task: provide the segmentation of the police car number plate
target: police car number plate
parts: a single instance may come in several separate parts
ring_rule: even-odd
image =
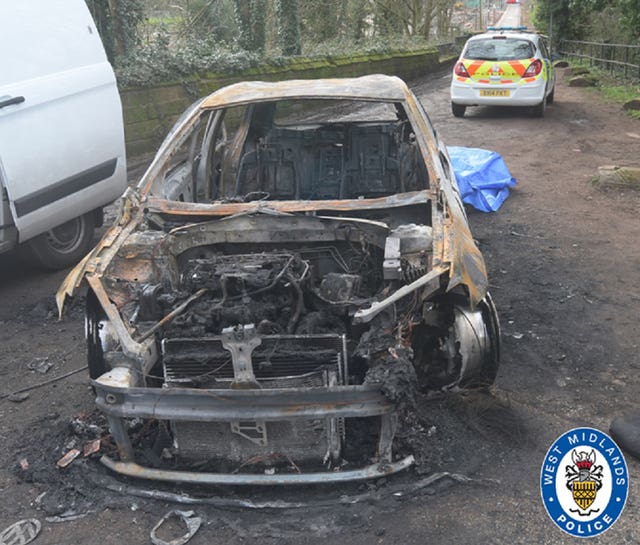
[[[484,90],[480,90],[480,96],[487,97],[509,97],[510,95],[510,90],[506,89],[507,90],[489,89],[482,89]]]

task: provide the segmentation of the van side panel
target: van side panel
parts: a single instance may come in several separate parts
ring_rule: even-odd
[[[69,70],[74,68],[101,63],[107,60],[101,41],[93,20],[83,0],[23,0],[11,2],[0,2],[0,43],[3,53],[0,62],[0,88],[12,82],[24,81]]]
[[[112,68],[107,61],[99,35],[83,0],[30,0],[29,2],[5,3],[0,8],[0,48],[16,54],[0,56],[0,99],[24,97],[24,101],[0,109],[0,159],[11,210],[22,242],[78,216],[109,203],[121,195],[126,186],[126,165],[121,105]]]

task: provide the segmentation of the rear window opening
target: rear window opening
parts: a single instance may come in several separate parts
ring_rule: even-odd
[[[325,99],[278,101],[244,105],[203,112],[201,122],[196,125],[191,136],[185,138],[181,149],[174,152],[160,191],[165,199],[192,202],[274,200],[327,200],[376,198],[428,188],[428,171],[418,147],[414,131],[400,103]]]
[[[533,57],[535,52],[535,47],[533,43],[525,39],[506,38],[503,36],[495,36],[497,37],[471,41],[468,45],[463,57],[472,60],[501,61],[528,59]]]

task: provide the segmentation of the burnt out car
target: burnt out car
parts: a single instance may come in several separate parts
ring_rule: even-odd
[[[411,453],[394,451],[394,438],[400,417],[411,410],[419,391],[448,390],[491,384],[499,362],[499,325],[489,294],[484,261],[471,235],[447,154],[419,101],[399,78],[377,75],[350,79],[236,83],[195,103],[174,126],[139,185],[125,195],[119,219],[93,251],[69,275],[58,293],[59,307],[83,282],[88,286],[86,324],[89,367],[98,407],[107,417],[119,453],[101,461],[120,474],[164,481],[221,484],[284,484],[345,481],[378,477],[405,469],[415,461]],[[155,430],[156,455],[149,456],[137,449],[131,423],[142,421]]]

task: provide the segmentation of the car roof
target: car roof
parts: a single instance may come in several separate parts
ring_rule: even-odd
[[[199,108],[206,109],[256,102],[263,102],[284,99],[304,98],[309,99],[350,99],[376,101],[403,102],[411,93],[404,81],[397,77],[377,74],[353,78],[302,80],[294,80],[273,82],[255,81],[241,82],[224,87],[213,93],[202,101]]]

